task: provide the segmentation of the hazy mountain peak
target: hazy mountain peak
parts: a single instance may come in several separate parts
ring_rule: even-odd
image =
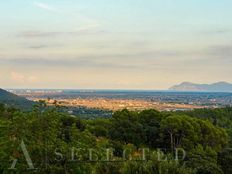
[[[213,85],[232,85],[229,83],[224,81],[220,81],[220,82],[213,83]]]
[[[188,82],[182,82],[181,84],[172,86],[173,87],[169,88],[170,90],[181,91],[198,91],[215,92],[232,92],[232,84],[231,84],[227,82],[222,81],[218,82],[210,84],[200,84]]]

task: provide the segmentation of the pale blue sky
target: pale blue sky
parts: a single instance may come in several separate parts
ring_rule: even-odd
[[[98,0],[0,0],[0,87],[7,88],[57,88],[136,89],[166,89],[174,84],[186,81],[201,83],[210,83],[218,81],[225,81],[232,82],[231,76],[232,72],[232,0],[226,0]]]

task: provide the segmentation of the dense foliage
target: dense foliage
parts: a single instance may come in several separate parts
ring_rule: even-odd
[[[232,173],[232,151],[229,149],[232,126],[231,115],[232,108],[228,108],[217,110],[197,110],[189,112],[159,112],[155,110],[146,110],[139,112],[124,110],[115,112],[111,118],[104,118],[84,120],[58,111],[60,109],[54,108],[49,108],[42,102],[35,106],[31,112],[23,112],[19,110],[0,105],[0,173],[53,173],[88,174],[92,173],[101,174],[161,174],[165,173],[172,174],[227,174]],[[26,152],[27,151],[32,163],[28,160]],[[187,155],[182,158],[184,153],[184,149]],[[179,149],[181,153],[176,156]]]
[[[230,137],[229,139],[230,141],[230,145],[232,145],[232,107],[226,107],[226,108],[208,109],[200,109],[192,111],[188,111],[179,113],[180,114],[186,114],[193,117],[204,119],[206,119],[213,123],[213,125],[215,125],[222,128],[226,129],[226,130]]]

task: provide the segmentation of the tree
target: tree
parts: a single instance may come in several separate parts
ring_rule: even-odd
[[[143,139],[144,144],[148,145],[149,147],[154,148],[159,147],[159,143],[160,135],[159,137],[160,129],[160,123],[163,117],[161,113],[155,110],[151,110],[153,109],[149,110],[140,111],[138,120],[140,124],[141,124],[143,128],[142,128],[145,134],[145,135]]]
[[[211,122],[203,120],[197,119],[197,122],[200,127],[200,135],[201,135],[200,139],[199,144],[203,145],[203,147],[207,147],[208,146],[212,148],[218,152],[228,144],[228,136],[225,130],[216,126],[214,126]]]
[[[115,140],[122,141],[122,142],[136,144],[134,145],[138,146],[143,143],[143,139],[145,134],[143,128],[142,124],[138,122],[138,114],[135,112],[124,109],[125,110],[115,112],[112,118],[111,123],[112,121],[112,126],[109,132],[109,134],[110,138]]]
[[[220,164],[222,171],[223,169],[224,174],[231,174],[232,172],[232,149],[228,148],[224,149],[218,154],[218,161],[217,159],[219,166]]]
[[[192,148],[196,145],[199,140],[199,127],[196,123],[195,119],[192,118],[187,116],[173,115],[168,117],[167,117],[161,121],[161,140],[163,143],[163,145],[167,144],[169,140],[170,147],[169,145],[169,149],[170,148],[173,153],[174,149],[179,147],[191,149]]]

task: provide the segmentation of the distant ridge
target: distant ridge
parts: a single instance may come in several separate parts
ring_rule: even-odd
[[[211,84],[200,84],[188,82],[184,82],[178,85],[173,86],[168,90],[179,91],[193,91],[212,92],[232,92],[232,84],[231,84],[227,82],[219,82]]]
[[[18,96],[0,88],[0,103],[2,103],[6,105],[11,106],[18,108],[27,110],[31,109],[31,108],[35,103],[32,101],[30,101],[23,97]]]

